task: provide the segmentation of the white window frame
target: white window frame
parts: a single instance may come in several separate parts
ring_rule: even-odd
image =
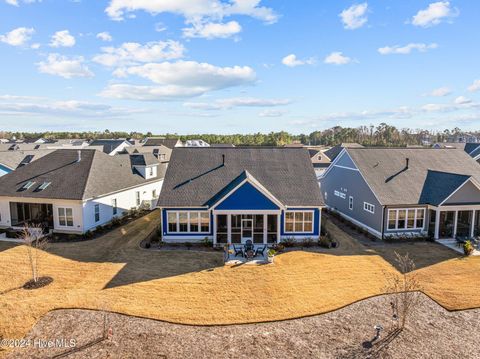
[[[387,231],[397,231],[399,230],[406,231],[423,230],[425,227],[426,213],[426,209],[422,207],[423,208],[388,208],[387,213]],[[405,223],[404,227],[398,227],[399,217],[399,211],[405,211]],[[410,211],[414,211],[415,215],[414,216],[414,227],[408,228],[408,215]],[[417,227],[418,212],[423,212],[423,226]],[[395,228],[391,228],[389,227],[391,216],[391,212],[394,213]]]
[[[57,207],[58,223],[59,227],[69,228],[74,227],[74,223],[73,208],[69,207]],[[67,210],[70,210],[72,214],[71,216],[72,220],[72,224],[70,225],[68,225],[68,221]],[[62,225],[61,222],[61,218],[63,217],[64,219],[65,225]],[[64,215],[62,216],[60,214],[60,210],[62,210],[64,211]]]
[[[211,225],[210,220],[210,216],[209,212],[201,211],[167,211],[166,218],[166,230],[168,234],[209,234]],[[180,220],[179,222],[180,213],[187,213],[187,232],[179,232],[180,226]],[[198,231],[192,232],[190,226],[190,213],[196,213],[198,217],[197,219]],[[169,220],[168,218],[171,213],[175,214],[176,220],[176,231],[170,231],[169,224]],[[208,231],[202,231],[202,214],[208,214]]]
[[[136,206],[140,206],[141,204],[141,195],[140,191],[135,191],[135,200]]]
[[[334,191],[334,195],[343,199],[346,199],[346,194],[340,191],[336,190]]]
[[[311,210],[289,210],[284,212],[284,214],[283,229],[285,234],[313,234],[315,229],[315,211]],[[298,213],[296,212],[306,213],[310,213],[312,217],[312,230],[310,231],[305,231],[305,218],[302,222],[302,231],[297,231],[295,230],[296,224],[295,213]],[[286,227],[287,223],[287,213],[292,213],[294,214],[293,225],[293,231],[287,231]],[[306,215],[303,215],[303,219],[305,216]]]
[[[153,168],[152,166],[147,168],[149,168],[149,176],[152,177],[153,177],[154,173]]]
[[[367,213],[368,212],[372,214],[375,214],[375,205],[372,204],[367,202],[364,202],[364,209]]]
[[[353,210],[354,202],[354,198],[353,196],[349,196],[349,210]]]
[[[157,191],[158,190],[154,189],[152,191],[152,198],[154,199],[158,198]]]

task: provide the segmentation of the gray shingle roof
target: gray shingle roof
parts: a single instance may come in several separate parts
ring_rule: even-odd
[[[29,163],[34,161],[54,151],[55,150],[33,150],[31,151],[0,151],[0,163],[13,170],[19,167],[24,161]]]
[[[132,165],[141,166],[159,165],[159,161],[153,154],[149,153],[144,153],[142,154],[131,154],[130,157]]]
[[[45,156],[0,178],[0,196],[23,197],[63,199],[81,200],[99,196],[159,180],[165,176],[165,166],[160,165],[157,177],[147,180],[132,170],[129,155],[110,156],[99,151],[88,149],[81,150],[81,160],[78,162],[78,151],[61,149]],[[21,190],[22,186],[29,181],[34,181],[35,185],[27,190]],[[38,191],[38,186],[45,182],[51,183],[44,191]]]
[[[205,206],[220,192],[246,171],[267,189],[274,196],[286,206],[322,206],[323,202],[308,152],[304,149],[286,148],[247,148],[243,147],[227,148],[213,148],[175,148],[172,154],[158,203],[160,207],[199,206]],[[222,155],[225,155],[225,165],[222,165]]]
[[[120,139],[99,139],[91,142],[89,145],[94,147],[97,148],[102,148],[104,153],[110,153],[118,147],[123,143],[127,141],[126,140]]]
[[[428,200],[433,204],[445,199],[444,195],[464,178],[471,177],[480,183],[480,167],[466,152],[452,149],[374,148],[347,148],[346,150],[382,204],[390,205],[420,204]],[[436,185],[441,181],[443,186],[436,188],[429,188]],[[410,159],[408,169],[406,167],[406,158]]]
[[[156,138],[149,138],[145,141],[144,146],[160,146],[162,145],[167,147],[168,148],[172,149],[176,146],[179,141],[178,139],[174,139]]]
[[[363,146],[357,143],[343,143],[338,145],[337,145],[324,152],[325,155],[333,162],[335,159],[341,152],[344,148],[363,148]]]

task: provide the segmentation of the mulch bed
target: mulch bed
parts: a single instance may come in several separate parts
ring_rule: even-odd
[[[43,276],[45,277],[40,277],[36,282],[32,279],[27,282],[23,285],[23,289],[30,290],[38,289],[46,286],[53,282],[53,278],[48,276]]]
[[[112,338],[67,356],[69,358],[151,358],[155,357],[178,358],[369,358],[415,359],[426,358],[478,358],[480,337],[478,322],[480,318],[480,309],[457,312],[448,312],[424,295],[420,293],[421,299],[404,331],[400,333],[395,332],[389,303],[391,299],[387,296],[376,297],[358,302],[339,310],[325,314],[301,319],[259,324],[223,326],[185,326],[115,314],[108,314],[108,326],[112,331]],[[75,338],[78,346],[82,346],[101,336],[103,328],[103,312],[83,310],[59,310],[47,314],[32,330],[26,339],[45,338]],[[63,353],[67,350],[62,348],[40,349],[31,347],[10,352],[10,358],[44,358]],[[378,340],[373,340],[377,323],[385,328]]]

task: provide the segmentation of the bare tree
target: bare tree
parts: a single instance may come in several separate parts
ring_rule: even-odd
[[[414,261],[410,258],[408,253],[403,256],[396,252],[395,253],[396,261],[400,274],[390,272],[386,274],[387,283],[385,289],[386,293],[391,295],[390,305],[392,310],[392,316],[399,330],[403,330],[408,319],[412,312],[418,305],[421,299],[419,291],[421,290],[421,286],[416,274],[413,272],[416,267]]]
[[[39,274],[39,265],[41,258],[45,252],[48,242],[47,238],[43,236],[43,229],[41,225],[30,225],[30,226],[26,224],[22,232],[20,239],[22,239],[26,249],[27,249],[27,253],[28,263],[31,270],[33,283],[37,283],[40,277]]]

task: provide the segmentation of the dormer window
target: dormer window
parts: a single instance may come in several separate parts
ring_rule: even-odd
[[[51,183],[52,182],[43,182],[38,188],[37,190],[40,191],[42,191],[46,189]]]
[[[23,190],[27,190],[31,188],[35,183],[34,181],[28,181],[28,182],[24,184],[21,188]]]

